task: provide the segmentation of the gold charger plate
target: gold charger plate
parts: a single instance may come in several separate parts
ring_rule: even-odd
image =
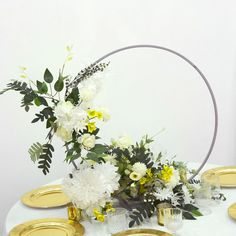
[[[220,167],[212,169],[210,169],[204,172],[201,177],[202,179],[210,182],[212,174],[215,174],[219,176],[220,186],[223,187],[232,188],[236,187],[236,166],[227,166],[223,167]]]
[[[232,204],[228,209],[228,213],[231,218],[235,220],[236,220],[236,203]]]
[[[70,202],[69,198],[62,192],[62,186],[60,185],[51,185],[43,187],[31,191],[25,194],[21,197],[21,202],[27,206],[35,208],[49,208],[58,207],[66,205]]]
[[[13,228],[10,232],[8,236],[80,236],[84,235],[84,228],[81,224],[71,221],[65,219],[53,218],[51,219],[42,219],[30,221],[19,225]]]
[[[131,229],[133,230],[128,230],[117,233],[112,235],[113,236],[171,236],[173,235],[166,232],[158,230],[152,229]]]

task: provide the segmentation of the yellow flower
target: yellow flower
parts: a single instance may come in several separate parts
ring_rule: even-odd
[[[164,165],[163,168],[162,172],[161,170],[161,174],[160,178],[165,181],[168,182],[169,182],[173,174],[173,167],[170,167],[166,165]]]
[[[140,182],[141,185],[143,185],[148,182],[148,179],[144,177],[142,177],[139,182]]]
[[[147,171],[146,172],[148,177],[152,178],[153,176],[153,172],[152,174],[151,169],[147,169]]]
[[[98,221],[103,222],[105,221],[105,217],[104,214],[103,214],[96,208],[94,208],[93,211],[94,216],[95,216]]]
[[[87,124],[88,131],[91,133],[95,131],[97,129],[95,123],[96,122],[91,122]]]
[[[103,118],[103,113],[98,111],[97,113],[96,111],[96,115],[98,119],[102,120]]]
[[[130,179],[134,181],[136,181],[140,180],[142,176],[138,173],[134,172],[132,172],[129,176]]]
[[[106,206],[106,211],[107,213],[111,212],[115,212],[116,211],[115,207],[114,209],[111,203],[107,203]]]
[[[99,111],[94,110],[90,110],[87,112],[90,119],[97,117],[98,119],[102,120],[103,118],[103,113]]]
[[[89,118],[93,118],[96,117],[96,110],[89,110],[88,113]]]

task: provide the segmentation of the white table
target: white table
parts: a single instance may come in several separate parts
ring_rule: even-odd
[[[206,216],[200,217],[195,221],[185,220],[183,228],[178,232],[183,236],[236,236],[236,222],[229,218],[227,211],[228,207],[236,201],[236,189],[223,189],[222,192],[226,195],[227,200],[219,205],[212,208],[212,213]],[[10,210],[8,213],[5,224],[5,231],[7,235],[13,227],[17,225],[26,221],[43,218],[67,218],[67,212],[66,208],[50,209],[34,209],[24,206],[19,200]],[[109,235],[106,231],[106,225],[98,223],[92,224],[88,222],[81,222],[84,226],[86,231],[84,236],[104,236]],[[144,228],[151,228],[163,230],[168,231],[163,227],[157,225],[156,221],[156,217],[153,217],[149,223],[141,226]],[[216,167],[216,165],[207,164],[203,170]],[[189,165],[194,168],[198,167],[198,164],[192,163]],[[60,183],[61,180],[58,180],[49,184],[55,184]]]

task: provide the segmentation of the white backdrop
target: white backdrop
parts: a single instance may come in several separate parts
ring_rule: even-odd
[[[70,0],[32,1],[28,0],[6,1],[0,0],[0,49],[1,55],[0,64],[1,72],[0,89],[10,80],[19,78],[19,65],[26,66],[32,79],[41,79],[44,70],[47,66],[55,74],[65,58],[65,46],[73,44],[76,56],[67,70],[75,75],[83,63],[93,60],[114,49],[132,44],[150,43],[165,46],[181,52],[198,65],[208,79],[215,93],[219,110],[219,130],[216,145],[209,162],[226,165],[236,164],[235,135],[235,114],[236,101],[235,86],[236,50],[235,1],[205,0],[196,1],[192,0],[151,0],[147,1],[129,0],[112,1],[108,0]],[[98,101],[111,109],[112,119],[103,130],[105,139],[124,133],[129,133],[135,140],[145,133],[153,135],[164,127],[165,131],[156,138],[161,145],[169,151],[170,155],[176,154],[180,159],[196,161],[203,159],[209,145],[213,127],[213,113],[210,98],[203,83],[192,69],[180,60],[168,54],[148,50],[134,50],[134,51],[117,55],[111,58],[110,74],[104,81],[104,90]],[[60,141],[56,143],[57,150],[54,156],[54,164],[50,174],[46,178],[30,161],[27,151],[33,141],[43,141],[45,134],[42,124],[33,125],[29,124],[35,114],[31,113],[27,114],[20,106],[20,97],[15,93],[9,93],[0,97],[1,114],[0,119],[1,140],[0,145],[1,169],[0,175],[1,191],[1,205],[0,222],[3,223],[7,210],[24,192],[57,178],[64,176],[70,169],[63,161],[63,151]]]

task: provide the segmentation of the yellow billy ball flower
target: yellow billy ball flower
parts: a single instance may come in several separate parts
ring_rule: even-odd
[[[134,181],[136,181],[140,180],[142,176],[138,173],[136,172],[132,172],[129,176],[130,179]]]
[[[97,129],[95,123],[95,122],[91,122],[87,124],[88,130],[91,134],[93,132]]]
[[[169,182],[173,174],[173,167],[172,167],[165,165],[164,165],[162,170],[161,173],[161,179],[167,182]]]
[[[103,214],[96,208],[94,208],[93,211],[94,215],[98,221],[103,222],[105,221],[105,217],[104,214]]]

